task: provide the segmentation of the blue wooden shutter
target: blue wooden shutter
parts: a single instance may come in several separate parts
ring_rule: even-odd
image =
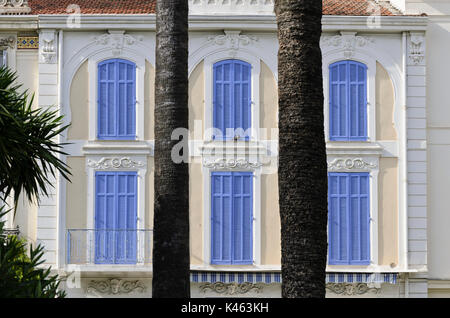
[[[137,176],[135,172],[121,172],[117,174],[117,205],[116,246],[116,255],[115,262],[119,264],[129,264],[136,263],[136,253],[137,235],[136,231],[137,219]]]
[[[230,264],[232,260],[231,230],[232,224],[232,174],[229,172],[213,172],[211,178],[212,194],[211,203],[211,260],[212,264]]]
[[[329,98],[330,106],[329,110],[330,132],[330,140],[337,141],[362,141],[367,140],[367,67],[363,64],[353,61],[341,61],[330,65],[329,75],[330,79],[329,89],[330,91]]]
[[[221,131],[221,136],[214,133],[214,139],[222,139],[229,140],[234,138],[236,129],[240,130],[240,136],[243,140],[243,134],[247,129],[251,127],[251,65],[245,62],[237,60],[225,60],[215,64],[213,68],[213,126]]]
[[[253,184],[252,173],[248,172],[235,172],[233,178],[233,228],[233,264],[252,264],[253,259],[252,250],[253,240],[252,236],[253,215],[252,211],[253,195],[252,182]]]
[[[369,173],[329,173],[329,222],[328,226],[329,232],[329,263],[332,265],[366,265],[370,264],[370,214],[369,191]]]
[[[95,218],[95,263],[100,264],[110,264],[114,262],[115,222],[116,194],[116,185],[114,173],[108,172],[97,172],[95,181],[96,187]]]
[[[211,264],[252,264],[253,258],[253,210],[252,212],[253,198],[252,173],[248,172],[213,172],[211,176],[211,187],[212,191],[211,206]]]
[[[136,263],[136,249],[137,241],[136,237],[137,213],[137,174],[134,172],[96,172],[95,232],[95,262],[99,264],[131,264]]]
[[[105,139],[113,137],[116,135],[116,108],[115,110],[116,102],[116,64],[114,60],[110,61],[106,61],[99,64],[98,81],[98,135],[99,139]]]
[[[118,59],[110,60],[99,63],[98,88],[98,138],[110,140],[132,140],[136,138],[136,65],[129,61]]]

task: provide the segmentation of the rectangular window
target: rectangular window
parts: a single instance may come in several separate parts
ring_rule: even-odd
[[[136,139],[136,64],[125,60],[115,59],[106,61],[99,63],[98,70],[98,138],[104,140],[132,140]]]
[[[353,61],[342,61],[330,65],[330,70],[329,74],[330,82],[329,86],[330,92],[330,109],[330,140],[335,141],[364,141],[368,139],[367,132],[367,69],[366,65]]]
[[[253,264],[253,173],[249,172],[213,172],[211,176],[211,251],[211,264],[233,265],[238,264]]]
[[[329,218],[328,223],[329,263],[331,265],[370,265],[370,200],[369,196],[370,178],[369,173],[329,173]]]
[[[95,260],[96,264],[136,264],[137,225],[137,172],[96,172],[95,179]]]

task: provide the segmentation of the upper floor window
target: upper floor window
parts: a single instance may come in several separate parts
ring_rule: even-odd
[[[329,265],[370,265],[370,212],[369,189],[370,185],[369,178],[369,173],[329,173],[328,179],[329,185],[329,218],[328,223]]]
[[[214,73],[213,78],[213,122],[214,128],[220,130],[221,134],[217,133],[214,134],[214,139],[233,140],[248,140],[250,135],[251,121],[251,65],[243,61],[230,59],[215,63],[213,69]]]
[[[213,172],[211,176],[211,251],[211,264],[228,265],[244,264],[249,265],[253,263],[253,172]]]
[[[136,65],[129,61],[121,59],[110,59],[102,62],[98,64],[98,138],[104,140],[136,140]]]
[[[359,62],[348,60],[350,61],[341,61],[330,65],[330,81],[329,85],[330,97],[330,140],[335,141],[365,141],[368,139],[367,118],[367,66]]]

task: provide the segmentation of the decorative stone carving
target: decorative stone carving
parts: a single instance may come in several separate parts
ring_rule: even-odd
[[[192,14],[238,14],[244,14],[248,13],[255,14],[255,13],[265,15],[274,14],[274,0],[189,0],[189,13]]]
[[[411,33],[409,47],[409,57],[411,61],[414,65],[417,65],[423,62],[425,55],[424,42],[424,38],[422,34],[416,33]]]
[[[247,282],[239,284],[235,282],[231,283],[215,282],[217,283],[203,283],[199,286],[200,290],[205,293],[209,289],[219,294],[232,295],[241,294],[245,294],[255,289],[257,293],[261,293],[265,285],[264,283],[251,283]]]
[[[28,0],[0,0],[0,14],[20,14],[27,13],[31,12],[31,8],[28,5]]]
[[[331,292],[335,294],[348,296],[361,295],[371,292],[378,294],[380,290],[380,288],[370,287],[365,283],[327,283],[326,285],[326,289],[330,290]]]
[[[57,50],[56,37],[56,32],[53,30],[49,31],[41,31],[39,39],[41,56],[44,63],[51,64],[56,63]]]
[[[114,295],[123,294],[127,294],[133,292],[138,292],[143,293],[146,289],[145,285],[139,280],[135,281],[128,281],[120,279],[109,279],[107,280],[93,280],[88,284],[87,291],[89,293],[98,292],[104,294]]]
[[[339,170],[344,170],[365,169],[372,169],[377,167],[377,165],[369,162],[364,161],[362,158],[348,158],[346,159],[342,158],[338,158],[336,159],[330,163],[328,163],[328,169],[332,171]]]
[[[348,59],[353,57],[354,54],[357,47],[363,47],[369,44],[374,42],[374,39],[362,36],[356,36],[356,32],[345,32],[341,31],[340,35],[332,36],[323,36],[321,39],[321,45],[326,47],[330,46],[338,48],[342,48],[344,51],[344,57]]]
[[[97,169],[110,169],[131,168],[136,168],[143,167],[145,164],[142,162],[138,162],[134,161],[128,157],[124,157],[122,158],[103,158],[99,161],[97,162],[92,160],[88,160],[88,166]]]
[[[4,47],[2,48],[8,47],[12,49],[14,49],[16,45],[16,38],[14,36],[10,36],[8,37],[0,38],[0,47]]]
[[[204,167],[208,168],[217,169],[236,169],[257,168],[263,166],[263,164],[259,162],[252,162],[246,159],[232,159],[220,158],[213,161],[208,161],[206,158],[203,163]]]
[[[112,50],[113,55],[116,56],[121,55],[125,46],[131,46],[138,42],[143,40],[143,37],[136,38],[130,35],[126,34],[123,30],[119,31],[115,31],[109,30],[107,34],[104,34],[100,36],[95,37],[94,40],[97,45],[109,46]]]
[[[208,36],[208,42],[212,43],[219,46],[224,46],[230,50],[231,55],[236,54],[236,51],[239,50],[240,46],[246,46],[252,43],[260,41],[257,37],[249,35],[242,35],[240,31],[234,31],[224,30],[225,35]]]

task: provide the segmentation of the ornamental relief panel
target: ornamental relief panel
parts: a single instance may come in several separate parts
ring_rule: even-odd
[[[263,289],[266,284],[262,283],[251,283],[247,282],[243,283],[235,283],[237,282],[229,283],[218,282],[214,283],[204,283],[200,284],[199,289],[204,293],[210,290],[218,294],[227,295],[235,295],[244,294],[248,293],[252,291],[256,291],[256,293],[262,293]]]
[[[362,171],[360,170],[366,171],[370,171],[378,168],[378,164],[375,160],[371,160],[367,158],[336,158],[334,159],[328,159],[328,170],[331,171]]]
[[[137,168],[141,168],[145,166],[144,162],[132,160],[130,157],[104,157],[98,161],[88,160],[87,163],[88,167],[101,170],[112,169],[119,169],[123,168],[128,169]]]
[[[105,280],[91,280],[88,285],[86,292],[92,294],[97,293],[109,295],[113,295],[128,294],[134,292],[142,293],[146,291],[145,284],[138,280],[133,281],[118,279],[109,279]]]
[[[321,44],[322,48],[334,49],[332,48],[343,49],[343,54],[345,58],[349,59],[353,57],[355,52],[358,48],[369,46],[368,45],[375,42],[374,38],[363,36],[357,36],[355,32],[347,32],[341,31],[339,35],[332,36],[328,35],[322,36],[321,40]]]

